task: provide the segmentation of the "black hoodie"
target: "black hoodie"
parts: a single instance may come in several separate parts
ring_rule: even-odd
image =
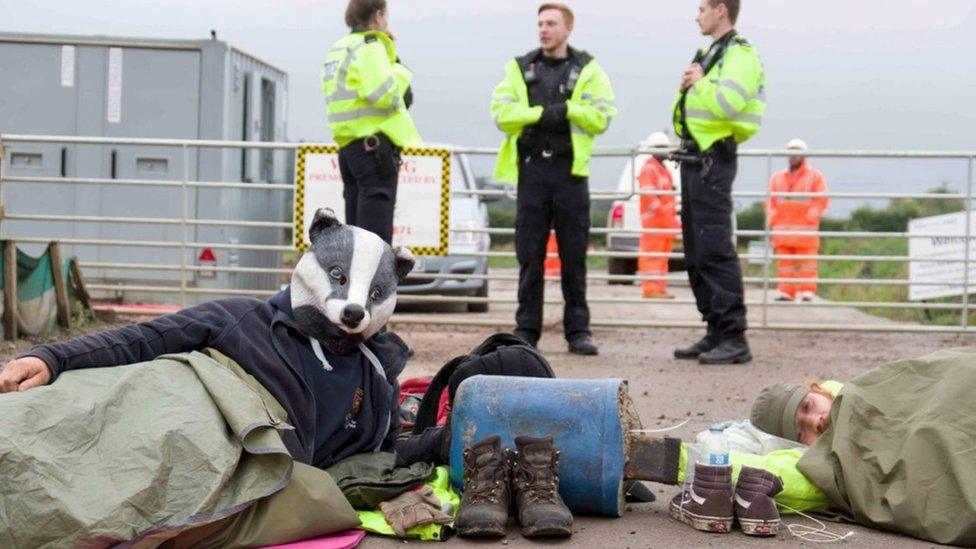
[[[331,463],[315,463],[317,406],[336,406],[335,413],[345,415],[349,410],[337,407],[338,402],[328,399],[315,399],[305,377],[306,367],[299,346],[307,343],[307,337],[299,330],[292,317],[290,291],[289,287],[266,301],[246,297],[219,299],[142,323],[90,334],[69,340],[36,346],[24,355],[40,358],[50,367],[53,382],[60,373],[75,369],[127,365],[152,360],[161,355],[214,348],[237,362],[275,397],[288,414],[288,421],[295,429],[282,432],[284,443],[296,461],[323,467]],[[408,348],[398,336],[387,330],[365,342],[365,346],[376,356],[383,369],[369,368],[371,378],[362,385],[368,389],[361,406],[374,418],[390,417],[390,421],[373,421],[374,434],[348,441],[357,447],[335,449],[334,456],[340,457],[373,450],[378,447],[387,450],[392,449],[400,425],[398,406],[399,388],[397,379],[406,364]],[[313,368],[322,368],[317,361]]]

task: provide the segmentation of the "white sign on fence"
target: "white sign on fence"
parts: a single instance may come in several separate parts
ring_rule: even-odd
[[[393,245],[407,246],[415,255],[446,255],[448,246],[450,179],[450,150],[437,148],[419,147],[404,150],[402,155],[403,163],[400,169],[394,218]],[[338,149],[335,145],[305,145],[298,148],[296,154],[295,233],[295,247],[301,251],[306,250],[308,229],[317,209],[323,207],[332,208],[340,220],[344,220],[344,206],[342,178],[339,170]]]
[[[909,259],[914,260],[921,259],[964,260],[966,255],[966,212],[953,213],[914,219],[909,222],[908,233],[913,236],[923,235],[931,238],[909,238]],[[966,278],[964,264],[959,262],[911,261],[909,265],[909,299],[915,301],[962,295],[964,291],[963,285]],[[970,294],[976,289],[976,267],[971,262],[968,275]],[[970,234],[976,237],[976,211],[970,217]],[[969,257],[976,262],[976,248],[971,240]],[[941,283],[945,285],[921,285],[917,283]]]
[[[748,243],[747,253],[750,257],[747,262],[748,264],[755,265],[761,265],[767,262],[774,263],[771,257],[774,253],[774,251],[770,246],[768,249],[764,240],[750,240]]]

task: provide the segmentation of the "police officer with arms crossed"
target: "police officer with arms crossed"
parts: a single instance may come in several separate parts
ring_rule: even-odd
[[[401,148],[419,144],[421,139],[407,110],[412,102],[411,72],[399,62],[388,23],[387,0],[350,0],[345,13],[345,21],[352,31],[333,45],[326,57],[323,73],[322,88],[327,106],[329,128],[340,148],[339,161],[345,204],[345,222],[374,232],[387,242],[391,243]]]
[[[746,363],[752,359],[744,333],[747,327],[741,269],[733,241],[732,225],[733,205],[731,194],[737,168],[737,145],[757,133],[765,107],[763,69],[755,48],[733,28],[739,14],[740,0],[701,0],[697,22],[703,34],[715,40],[708,49],[699,52],[684,73],[678,95],[673,107],[673,121],[676,134],[682,139],[681,150],[697,158],[681,164],[682,217],[684,250],[689,279],[698,308],[708,325],[706,336],[690,347],[674,350],[675,358],[696,359],[705,364]]]
[[[545,3],[537,10],[540,48],[506,63],[504,79],[493,90],[491,112],[497,126],[506,135],[495,164],[495,177],[500,181],[517,184],[516,252],[520,267],[516,334],[532,344],[537,344],[542,328],[545,255],[550,230],[554,227],[562,266],[561,279],[564,302],[564,330],[571,354],[591,355],[599,353],[589,328],[589,311],[586,299],[586,260],[590,223],[590,203],[588,187],[589,161],[595,136],[605,131],[616,112],[610,80],[590,54],[567,46],[574,22],[573,12],[565,4]]]

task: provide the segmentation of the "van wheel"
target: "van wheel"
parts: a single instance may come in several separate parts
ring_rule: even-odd
[[[636,259],[632,258],[608,258],[608,274],[613,275],[634,275],[636,272]],[[609,285],[631,285],[633,281],[619,280],[610,280]]]
[[[483,313],[489,311],[489,304],[486,302],[472,302],[467,304],[467,312]],[[472,297],[484,298],[488,298],[488,280],[484,280],[484,283]]]

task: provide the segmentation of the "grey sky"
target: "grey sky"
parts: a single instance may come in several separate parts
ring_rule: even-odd
[[[976,149],[976,60],[976,0],[902,0],[893,2],[745,0],[738,29],[758,47],[766,68],[768,108],[764,126],[750,147],[781,147],[792,136],[803,136],[813,147],[849,149]],[[347,32],[341,18],[345,1],[280,0],[272,3],[253,0],[173,0],[154,2],[135,0],[0,0],[0,30],[206,39],[210,28],[217,28],[219,37],[286,69],[290,73],[289,138],[313,141],[328,139],[318,81],[321,59],[331,43]],[[500,138],[487,113],[488,98],[506,59],[536,47],[534,3],[523,0],[390,0],[392,24],[403,60],[414,70],[416,102],[412,112],[426,140],[475,145],[496,145]],[[572,44],[593,53],[612,77],[620,115],[597,144],[627,146],[668,125],[669,107],[680,73],[698,47],[708,44],[693,22],[697,1],[586,0],[570,2],[578,14]],[[922,174],[958,185],[966,170],[948,164],[945,170],[893,170],[894,186],[905,187]],[[855,177],[872,168],[848,169],[838,166],[839,175]],[[763,186],[758,173],[743,184],[747,187]],[[614,171],[609,167],[596,167],[597,175]]]

